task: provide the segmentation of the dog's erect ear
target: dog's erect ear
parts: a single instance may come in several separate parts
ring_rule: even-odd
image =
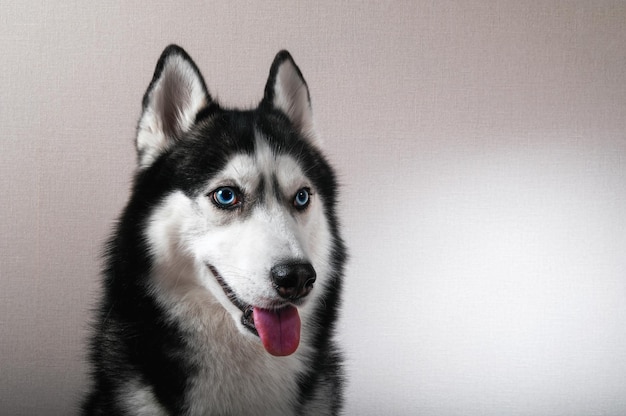
[[[143,112],[139,121],[136,142],[139,166],[143,168],[149,166],[163,152],[179,139],[191,128],[199,111],[210,103],[211,99],[201,74],[195,64],[183,49],[175,45],[170,45],[163,52],[157,64],[153,78],[143,98]]]
[[[312,140],[316,141],[316,135],[314,129],[314,125],[309,92],[306,82],[290,54],[285,50],[278,52],[271,67],[269,77],[265,89],[262,105],[268,105],[283,112],[289,119],[300,134]]]

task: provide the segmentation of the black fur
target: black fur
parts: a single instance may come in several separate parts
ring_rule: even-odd
[[[332,169],[317,147],[299,134],[286,115],[272,106],[274,84],[278,64],[292,57],[284,50],[277,55],[271,69],[263,100],[256,109],[244,111],[224,109],[212,100],[198,112],[195,123],[189,132],[163,153],[148,167],[137,170],[130,198],[106,246],[103,279],[103,295],[95,321],[91,345],[91,355],[93,386],[82,407],[82,415],[122,415],[125,410],[118,407],[115,390],[127,380],[134,379],[139,375],[144,383],[151,385],[160,404],[173,415],[186,415],[185,393],[186,381],[200,370],[187,358],[184,333],[166,318],[166,313],[148,289],[152,259],[142,233],[154,207],[173,190],[181,190],[190,195],[196,195],[206,181],[222,169],[233,154],[255,152],[254,128],[259,128],[276,154],[289,154],[296,158],[323,199],[333,241],[332,274],[330,288],[318,304],[316,314],[321,322],[314,337],[315,354],[310,359],[308,370],[299,376],[300,401],[294,414],[301,414],[315,393],[320,373],[333,381],[335,394],[333,414],[340,413],[343,378],[341,355],[331,340],[337,319],[342,276],[346,254],[335,212],[337,197],[337,183]],[[199,75],[198,69],[185,52],[177,46],[168,46],[160,58],[143,102],[144,110],[147,105],[148,96],[160,75],[166,58],[175,53],[189,61]],[[202,85],[210,100],[204,81]]]

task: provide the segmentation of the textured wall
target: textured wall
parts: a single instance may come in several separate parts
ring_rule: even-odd
[[[246,106],[259,100],[272,57],[280,48],[290,49],[310,85],[317,123],[343,183],[341,210],[351,255],[341,337],[348,353],[349,382],[347,415],[626,415],[626,101],[626,3],[618,1],[482,2],[470,1],[266,2],[118,2],[50,1],[37,3],[6,0],[0,6],[0,413],[4,415],[72,415],[85,384],[84,345],[90,309],[98,292],[99,251],[111,225],[125,201],[134,164],[133,137],[141,99],[162,48],[173,41],[183,45],[201,67],[211,91],[225,103]]]

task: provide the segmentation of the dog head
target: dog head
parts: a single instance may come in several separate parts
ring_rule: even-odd
[[[300,71],[287,51],[278,53],[271,67],[263,98],[257,108],[244,111],[223,108],[209,94],[204,80],[191,58],[178,46],[170,46],[164,52],[157,65],[153,79],[145,95],[136,140],[138,164],[133,200],[135,205],[151,205],[146,201],[153,200],[144,237],[158,278],[152,283],[155,290],[174,302],[185,302],[192,298],[213,299],[232,318],[241,333],[260,337],[267,351],[274,355],[288,355],[297,350],[301,328],[312,324],[312,306],[325,301],[321,297],[325,287],[333,284],[332,266],[334,249],[340,244],[333,215],[336,187],[333,173],[320,151],[314,129],[308,88]]]

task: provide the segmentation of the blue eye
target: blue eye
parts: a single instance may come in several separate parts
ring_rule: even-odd
[[[294,206],[298,209],[303,209],[307,207],[310,201],[310,190],[307,188],[301,188],[296,194],[294,198]]]
[[[212,192],[212,196],[214,203],[220,208],[232,208],[240,203],[240,199],[237,190],[231,187],[221,187]]]

